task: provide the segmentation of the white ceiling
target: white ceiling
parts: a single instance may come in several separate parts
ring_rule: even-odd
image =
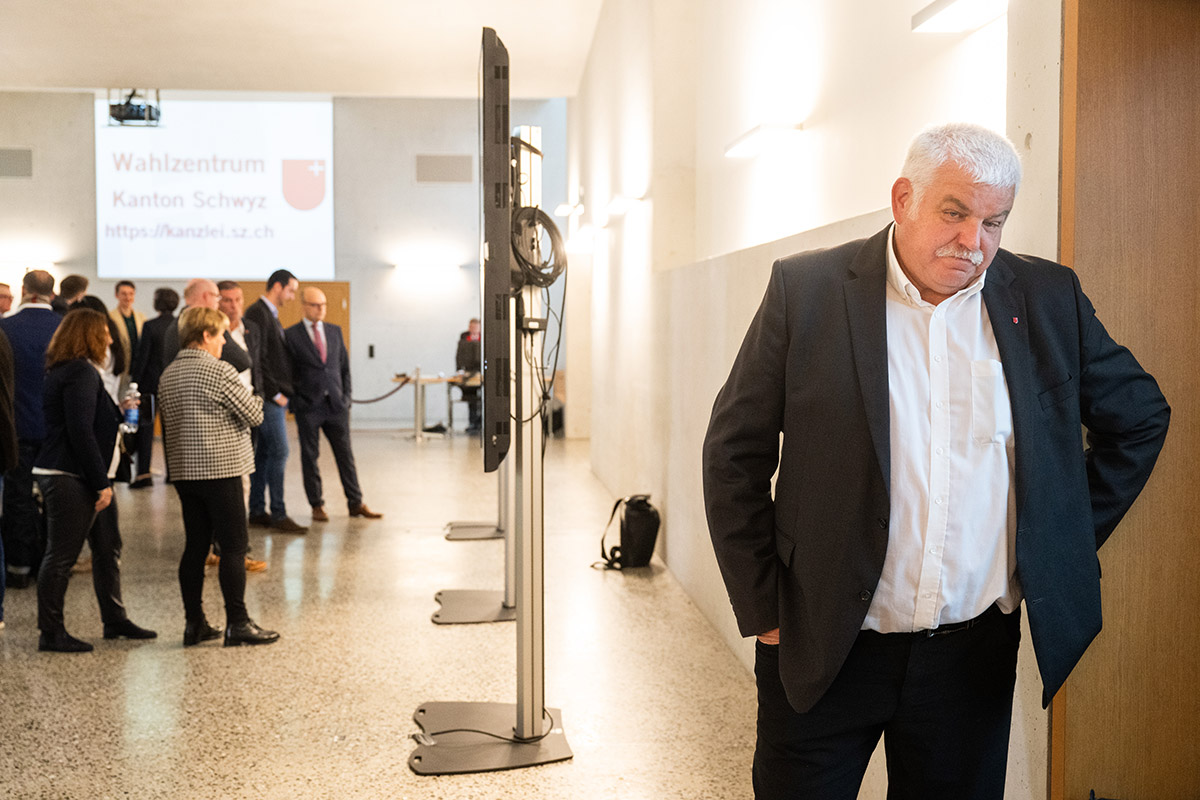
[[[199,0],[0,0],[0,89],[133,88],[216,91],[298,92],[338,95],[424,97],[475,97],[482,26],[495,28],[511,54],[510,95],[525,98],[573,96],[577,90],[603,0]]]

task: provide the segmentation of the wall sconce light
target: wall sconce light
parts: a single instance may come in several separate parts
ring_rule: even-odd
[[[594,249],[596,234],[595,228],[591,225],[585,223],[578,228],[568,239],[566,243],[566,248],[568,253],[591,253]]]
[[[912,17],[912,31],[922,33],[964,33],[973,31],[993,21],[1007,12],[1008,0],[935,0]]]
[[[568,204],[570,203],[562,203],[557,206],[554,211],[554,215],[558,217],[568,218],[581,216],[584,212],[584,207],[582,203]]]
[[[609,219],[624,217],[632,207],[634,201],[627,197],[618,194],[612,196],[606,208],[606,212]]]
[[[801,124],[775,124],[765,123],[756,126],[740,135],[726,146],[724,153],[727,158],[742,159],[753,158],[768,150],[790,144],[798,132],[804,129]]]

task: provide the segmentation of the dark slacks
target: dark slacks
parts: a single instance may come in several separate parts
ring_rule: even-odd
[[[116,498],[98,514],[94,510],[97,494],[80,479],[70,475],[41,475],[36,478],[44,497],[47,526],[47,545],[38,580],[38,626],[41,631],[52,634],[64,631],[63,607],[71,569],[77,560],[85,538],[91,546],[93,584],[103,623],[109,625],[122,622],[127,616],[122,600],[119,566],[122,543],[119,529]]]
[[[40,513],[32,492],[34,483],[32,468],[42,444],[40,440],[19,440],[19,465],[6,474],[3,488],[4,526],[0,534],[4,540],[6,564],[11,569],[21,572],[36,572],[42,560],[45,548],[44,528]]]
[[[1003,799],[1017,652],[1020,634],[1019,612],[1005,616],[993,607],[973,628],[938,635],[861,632],[834,684],[808,713],[796,713],[787,702],[779,675],[778,647],[757,643],[755,668],[758,690],[758,741],[752,769],[756,799],[855,800],[871,756],[882,734],[887,758],[888,800],[999,800]]]
[[[340,479],[348,505],[355,508],[362,503],[362,494],[358,481],[355,462],[350,440],[349,411],[345,409],[339,411],[319,406],[308,410],[295,412],[301,455],[302,478],[306,495],[311,506],[324,505],[323,486],[318,464],[320,432],[324,432],[335,457]]]
[[[151,394],[143,394],[139,408],[139,430],[134,436],[136,440],[136,469],[133,477],[136,478],[150,475],[154,435],[154,429],[157,406],[155,395]]]
[[[210,548],[214,542],[219,546],[221,555],[218,577],[224,600],[227,624],[236,624],[249,619],[244,600],[246,580],[245,565],[248,537],[242,478],[236,477],[208,480],[178,480],[173,483],[181,502],[185,533],[185,548],[180,560],[178,572],[186,619],[191,623],[205,619],[202,602],[205,562]]]

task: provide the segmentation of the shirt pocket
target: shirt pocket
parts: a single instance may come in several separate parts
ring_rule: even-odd
[[[971,361],[971,434],[975,443],[982,445],[1005,444],[1012,433],[1011,411],[1001,362],[991,359]]]

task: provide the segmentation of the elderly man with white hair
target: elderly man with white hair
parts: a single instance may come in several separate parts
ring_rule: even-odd
[[[1023,599],[1048,703],[1101,628],[1098,551],[1147,482],[1166,435],[1170,410],[1154,379],[1105,331],[1073,271],[1050,261],[1001,250],[1000,239],[1021,179],[1017,151],[1005,137],[976,125],[948,123],[917,135],[890,195],[894,222],[871,238],[781,259],[774,265],[764,299],[714,405],[703,453],[704,492],[711,537],[740,631],[757,639],[758,735],[752,775],[757,798],[854,799],[878,739],[885,738],[890,798],[973,800],[1003,797]]]

